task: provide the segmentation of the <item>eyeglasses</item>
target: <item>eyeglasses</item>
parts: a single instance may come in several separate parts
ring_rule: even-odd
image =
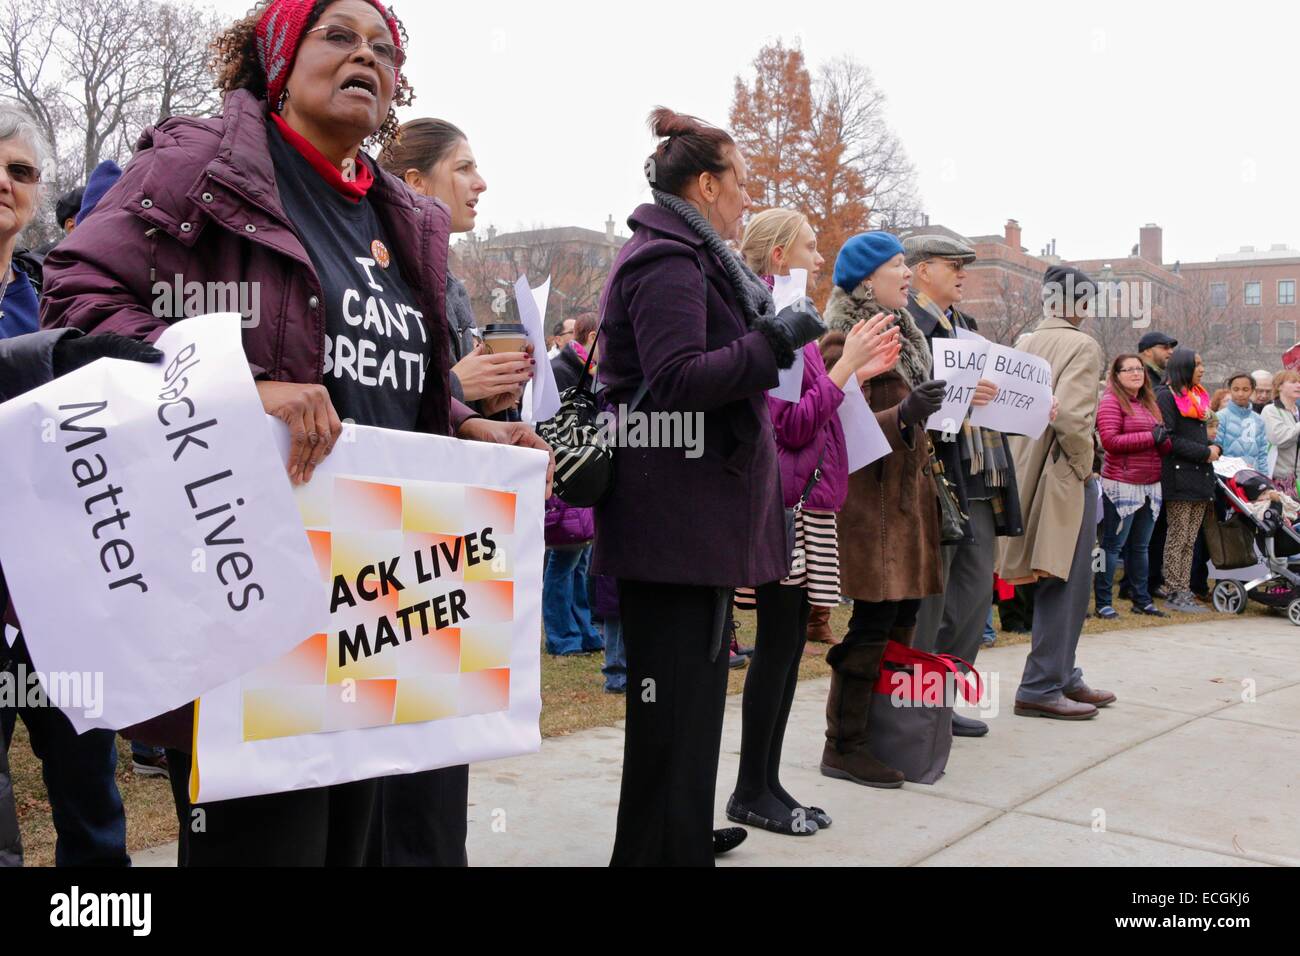
[[[323,32],[325,41],[341,52],[350,54],[359,49],[363,44],[369,47],[377,61],[382,65],[395,71],[401,68],[406,58],[404,50],[394,44],[386,41],[368,41],[360,34],[348,27],[338,24],[328,24],[308,30],[307,34]]]
[[[19,163],[2,164],[10,179],[17,183],[28,184],[34,184],[40,181],[41,173],[39,168],[28,164]]]
[[[1120,374],[1144,372],[1144,368],[1140,366],[1136,367],[1122,368],[1118,370]]]

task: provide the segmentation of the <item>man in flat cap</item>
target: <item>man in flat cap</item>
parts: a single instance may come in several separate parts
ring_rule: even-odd
[[[1178,345],[1177,340],[1164,333],[1153,331],[1143,335],[1139,341],[1137,349],[1146,369],[1147,378],[1154,392],[1163,382],[1166,375],[1166,366],[1174,348]]]
[[[1022,534],[1021,513],[1014,466],[1003,434],[972,426],[967,419],[949,433],[929,432],[944,474],[956,491],[963,513],[968,516],[963,542],[942,546],[945,592],[923,599],[918,614],[914,646],[930,652],[947,654],[974,663],[993,600],[993,576],[998,536]],[[904,240],[905,259],[913,274],[908,310],[928,342],[977,332],[976,321],[956,308],[962,300],[967,265],[977,257],[974,249],[959,239],[942,235],[917,235]],[[953,713],[954,736],[982,736],[989,731],[986,723]],[[998,395],[993,382],[980,381],[971,407],[984,406]]]
[[[1115,694],[1088,687],[1074,657],[1091,594],[1093,549],[1096,543],[1099,483],[1093,472],[1093,436],[1103,358],[1099,344],[1079,327],[1090,316],[1097,287],[1085,273],[1071,267],[1053,266],[1048,269],[1043,284],[1044,317],[1035,330],[1016,347],[1044,359],[1051,367],[1059,413],[1038,440],[1012,435],[1010,443],[1020,484],[1020,509],[1026,517],[1024,537],[1002,541],[999,557],[1000,576],[1010,584],[1037,582],[1031,648],[1015,699],[1014,714],[1072,720],[1089,719],[1115,700]]]

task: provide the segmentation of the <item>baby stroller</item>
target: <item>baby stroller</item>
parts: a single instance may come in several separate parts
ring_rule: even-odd
[[[1271,608],[1285,609],[1292,624],[1300,627],[1300,574],[1292,568],[1300,554],[1300,535],[1284,518],[1281,502],[1273,502],[1259,517],[1247,506],[1275,487],[1271,481],[1257,471],[1243,470],[1229,479],[1216,474],[1216,499],[1213,519],[1204,526],[1205,544],[1215,568],[1221,570],[1248,568],[1262,563],[1263,574],[1249,581],[1218,579],[1212,594],[1212,604],[1216,611],[1233,614],[1244,613],[1248,601],[1253,600]]]

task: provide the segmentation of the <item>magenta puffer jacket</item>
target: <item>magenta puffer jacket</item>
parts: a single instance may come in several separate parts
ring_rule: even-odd
[[[1172,445],[1168,438],[1158,450],[1151,429],[1158,424],[1163,425],[1163,420],[1155,417],[1141,403],[1122,399],[1128,405],[1129,413],[1124,415],[1120,398],[1108,389],[1101,400],[1097,414],[1097,426],[1105,454],[1102,472],[1103,478],[1136,485],[1156,484],[1161,481],[1161,455],[1168,453]]]
[[[768,402],[776,439],[784,502],[786,507],[794,507],[821,457],[822,477],[810,492],[805,507],[812,510],[838,512],[845,501],[848,484],[847,457],[844,435],[838,412],[845,394],[829,377],[817,343],[813,342],[804,347],[804,367],[801,399],[795,404],[769,396]]]
[[[593,509],[570,506],[554,495],[546,503],[544,533],[547,547],[574,547],[589,543],[594,537],[594,526]]]

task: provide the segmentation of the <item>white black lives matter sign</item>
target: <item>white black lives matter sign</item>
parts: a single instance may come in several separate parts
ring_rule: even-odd
[[[294,647],[313,626],[326,598],[285,470],[242,350],[239,314],[225,313],[176,322],[155,344],[165,355],[158,365],[103,359],[0,405],[0,443],[8,458],[0,482],[0,558],[34,666],[41,672],[102,672],[103,712],[96,718],[74,708],[65,711],[79,732],[95,727],[118,729],[171,710]]]

